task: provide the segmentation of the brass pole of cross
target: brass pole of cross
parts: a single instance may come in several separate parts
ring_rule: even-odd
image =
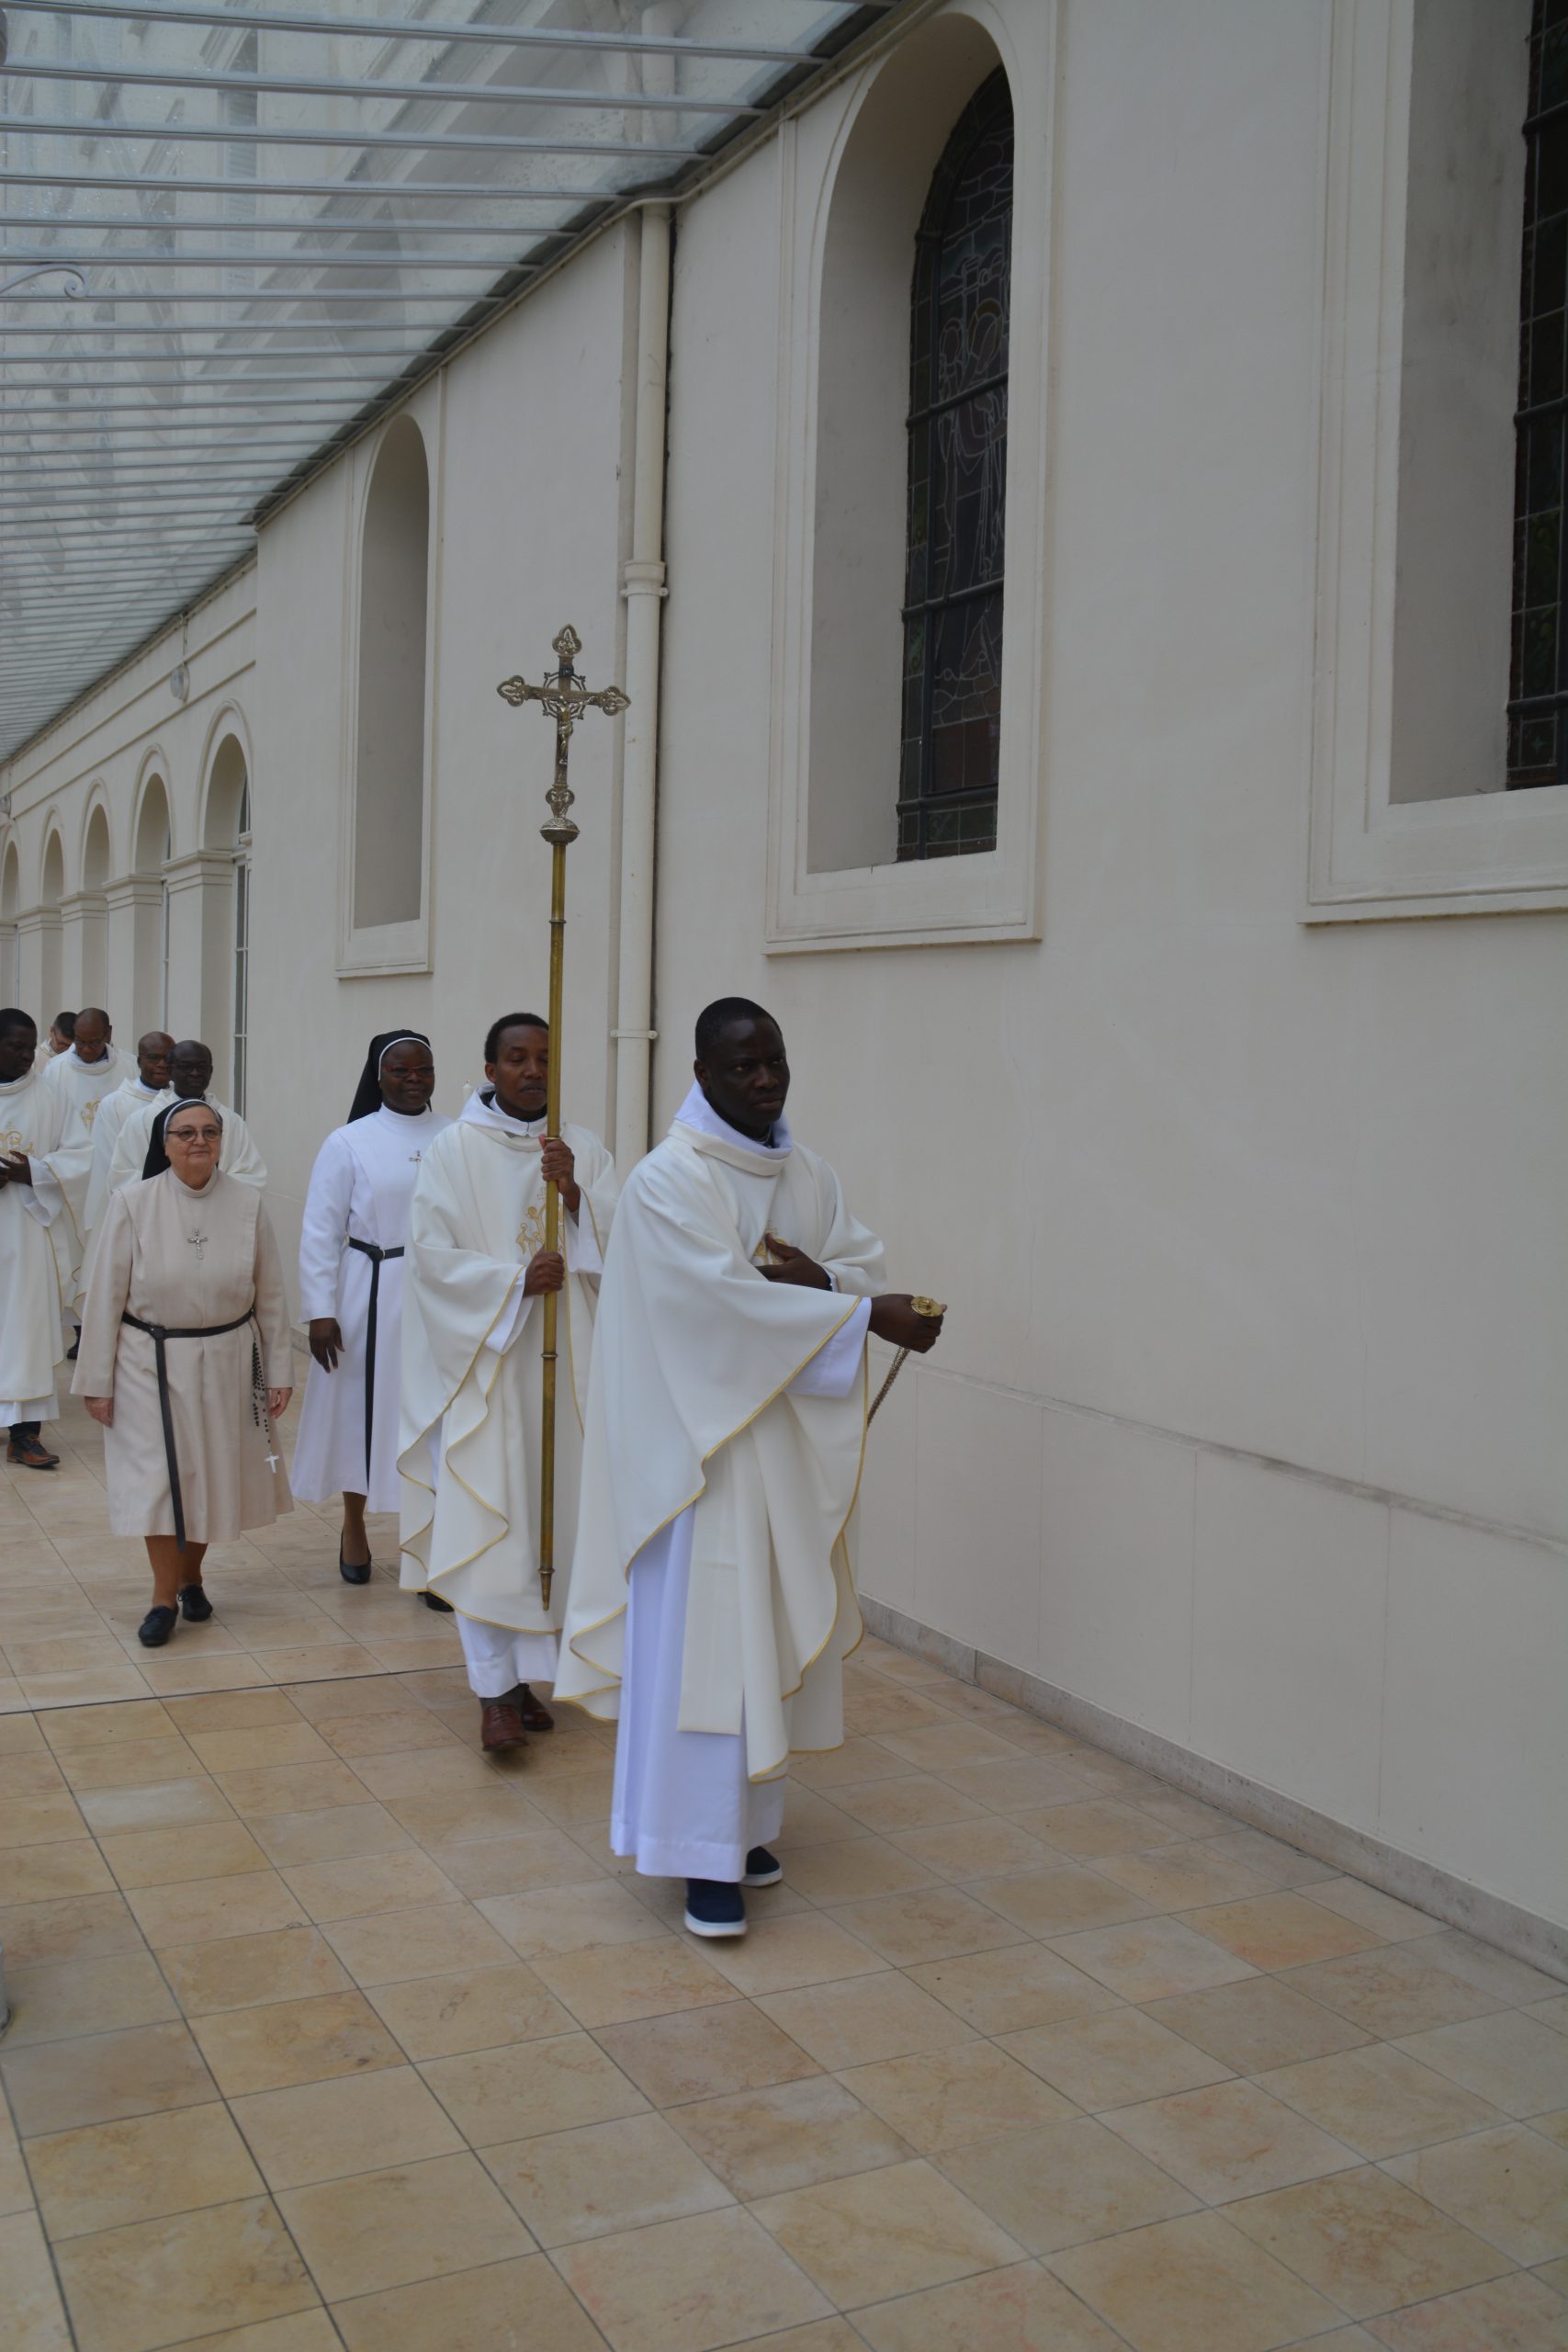
[[[553,780],[547,795],[550,816],[540,831],[552,854],[550,908],[549,1043],[547,1095],[547,1136],[559,1136],[560,1076],[563,1059],[563,983],[566,913],[566,851],[580,831],[569,813],[574,799],[568,779],[570,741],[577,721],[590,709],[615,715],[629,707],[629,697],[616,685],[591,692],[574,666],[582,641],[569,624],[551,641],[558,666],[536,685],[516,675],[502,682],[496,691],[513,708],[536,702],[557,723]],[[558,1294],[550,1291],[544,1295],[542,1340],[543,1396],[540,1476],[540,1583],[543,1606],[548,1611],[555,1566],[554,1550]],[[555,1182],[547,1183],[545,1249],[553,1251],[560,1247],[559,1196]]]

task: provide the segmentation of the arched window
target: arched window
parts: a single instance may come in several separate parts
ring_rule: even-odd
[[[1518,400],[1517,413],[1516,517],[1512,659],[1508,716],[1507,786],[1512,789],[1568,782],[1568,548],[1565,545],[1565,406],[1564,310],[1568,276],[1568,29],[1561,6],[1535,0],[1529,46]]]
[[[1013,111],[1005,74],[998,70],[984,83],[955,127],[939,163],[917,237],[912,303],[902,739],[898,802],[898,858],[906,860],[995,850],[1001,700],[1004,532],[1013,164]]]
[[[378,453],[367,499],[361,554],[352,923],[356,931],[419,921],[423,910],[429,486],[424,444],[417,424],[405,416],[392,424]]]

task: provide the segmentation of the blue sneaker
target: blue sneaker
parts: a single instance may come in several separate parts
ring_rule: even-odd
[[[782,1865],[768,1849],[760,1847],[750,1850],[746,1858],[743,1884],[751,1887],[763,1887],[776,1884],[781,1882],[784,1874]]]
[[[745,1907],[739,1884],[688,1878],[684,1919],[685,1928],[695,1935],[709,1938],[739,1938],[747,1933]]]

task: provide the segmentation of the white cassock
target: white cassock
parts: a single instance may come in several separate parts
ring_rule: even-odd
[[[628,1178],[602,1283],[571,1586],[556,1695],[619,1721],[611,1842],[645,1873],[739,1882],[749,1849],[778,1834],[789,1752],[836,1747],[842,1739],[841,1662],[862,1635],[845,1537],[859,1482],[866,1415],[865,1334],[872,1298],[885,1287],[882,1244],[849,1213],[835,1172],[779,1124],[768,1147],[728,1128],[694,1087],[668,1136]],[[830,1274],[831,1291],[765,1282],[760,1270],[768,1230],[805,1250]]]
[[[549,1611],[543,1606],[538,1577],[538,1465],[542,1387],[542,1302],[523,1290],[527,1264],[544,1243],[546,1188],[539,1163],[546,1123],[513,1120],[478,1092],[424,1155],[414,1190],[404,1264],[401,1443],[403,1589],[434,1590],[456,1608],[472,1688],[479,1697],[503,1697],[518,1681],[553,1680],[572,1537],[597,1283],[618,1194],[614,1162],[601,1141],[587,1129],[565,1125],[581,1198],[577,1217],[562,1217],[568,1279],[559,1299],[556,1489],[556,1575]]]
[[[397,1511],[400,1504],[399,1470],[402,1282],[410,1204],[423,1154],[450,1122],[431,1111],[408,1116],[385,1107],[333,1131],[318,1153],[304,1206],[299,1253],[300,1318],[336,1318],[344,1342],[335,1372],[312,1362],[308,1374],[292,1464],[292,1491],[302,1499],[323,1503],[344,1492],[367,1496],[371,1511]],[[373,1292],[377,1309],[374,1374],[367,1395],[368,1331]],[[367,1460],[367,1419],[371,1424]]]
[[[73,1261],[70,1268],[71,1295],[68,1304],[79,1304],[83,1259],[91,1232],[89,1204],[97,1118],[130,1077],[138,1077],[135,1058],[110,1046],[97,1063],[84,1062],[74,1045],[51,1060],[42,1074],[44,1081],[60,1097],[67,1111],[60,1146],[63,1158],[59,1171],[72,1212],[75,1243]]]
[[[56,1368],[65,1356],[64,1318],[72,1297],[72,1272],[80,1245],[62,1172],[71,1173],[72,1155],[61,1150],[69,1109],[37,1062],[22,1079],[0,1084],[0,1153],[25,1153],[32,1163],[33,1184],[7,1183],[0,1190],[0,1425],[57,1419]]]
[[[123,1123],[133,1112],[157,1105],[163,1100],[163,1090],[144,1083],[134,1065],[130,1075],[99,1103],[92,1129],[92,1155],[85,1201],[84,1240],[89,1243],[99,1224],[110,1192],[109,1179],[118,1137]]]
[[[181,1099],[204,1101],[219,1114],[223,1126],[218,1170],[265,1193],[267,1182],[267,1169],[241,1114],[214,1097],[180,1098],[171,1087],[161,1091],[144,1109],[130,1111],[121,1124],[109,1172],[108,1188],[111,1193],[141,1178],[154,1120],[160,1111]]]

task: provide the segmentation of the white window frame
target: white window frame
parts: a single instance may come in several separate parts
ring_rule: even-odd
[[[1413,0],[1333,0],[1325,77],[1323,226],[1315,661],[1302,919],[1308,923],[1536,910],[1568,906],[1568,786],[1505,792],[1500,775],[1479,779],[1473,794],[1396,804],[1391,797],[1402,334],[1415,15]]]
[[[343,634],[337,970],[342,978],[402,973],[428,973],[432,968],[433,815],[435,799],[446,372],[387,421],[385,427],[354,452],[348,467]],[[359,638],[366,505],[386,429],[404,416],[412,419],[423,439],[429,482],[424,723],[424,770],[420,846],[421,910],[419,917],[400,922],[358,927],[354,921],[359,684]]]
[[[810,871],[807,832],[818,385],[820,378],[823,266],[833,187],[854,122],[880,69],[874,62],[800,118],[783,125],[779,137],[781,246],[769,826],[764,943],[768,955],[1037,940],[1041,936],[1047,560],[1046,441],[1051,294],[1048,266],[1032,263],[1051,251],[1057,0],[1003,14],[986,0],[964,0],[942,15],[968,17],[987,34],[1008,75],[1016,121],[1013,252],[1032,257],[1013,280],[1010,332],[1009,435],[1000,764],[996,851],[840,870]],[[894,695],[886,711],[886,787],[890,811],[897,791],[900,710]]]

